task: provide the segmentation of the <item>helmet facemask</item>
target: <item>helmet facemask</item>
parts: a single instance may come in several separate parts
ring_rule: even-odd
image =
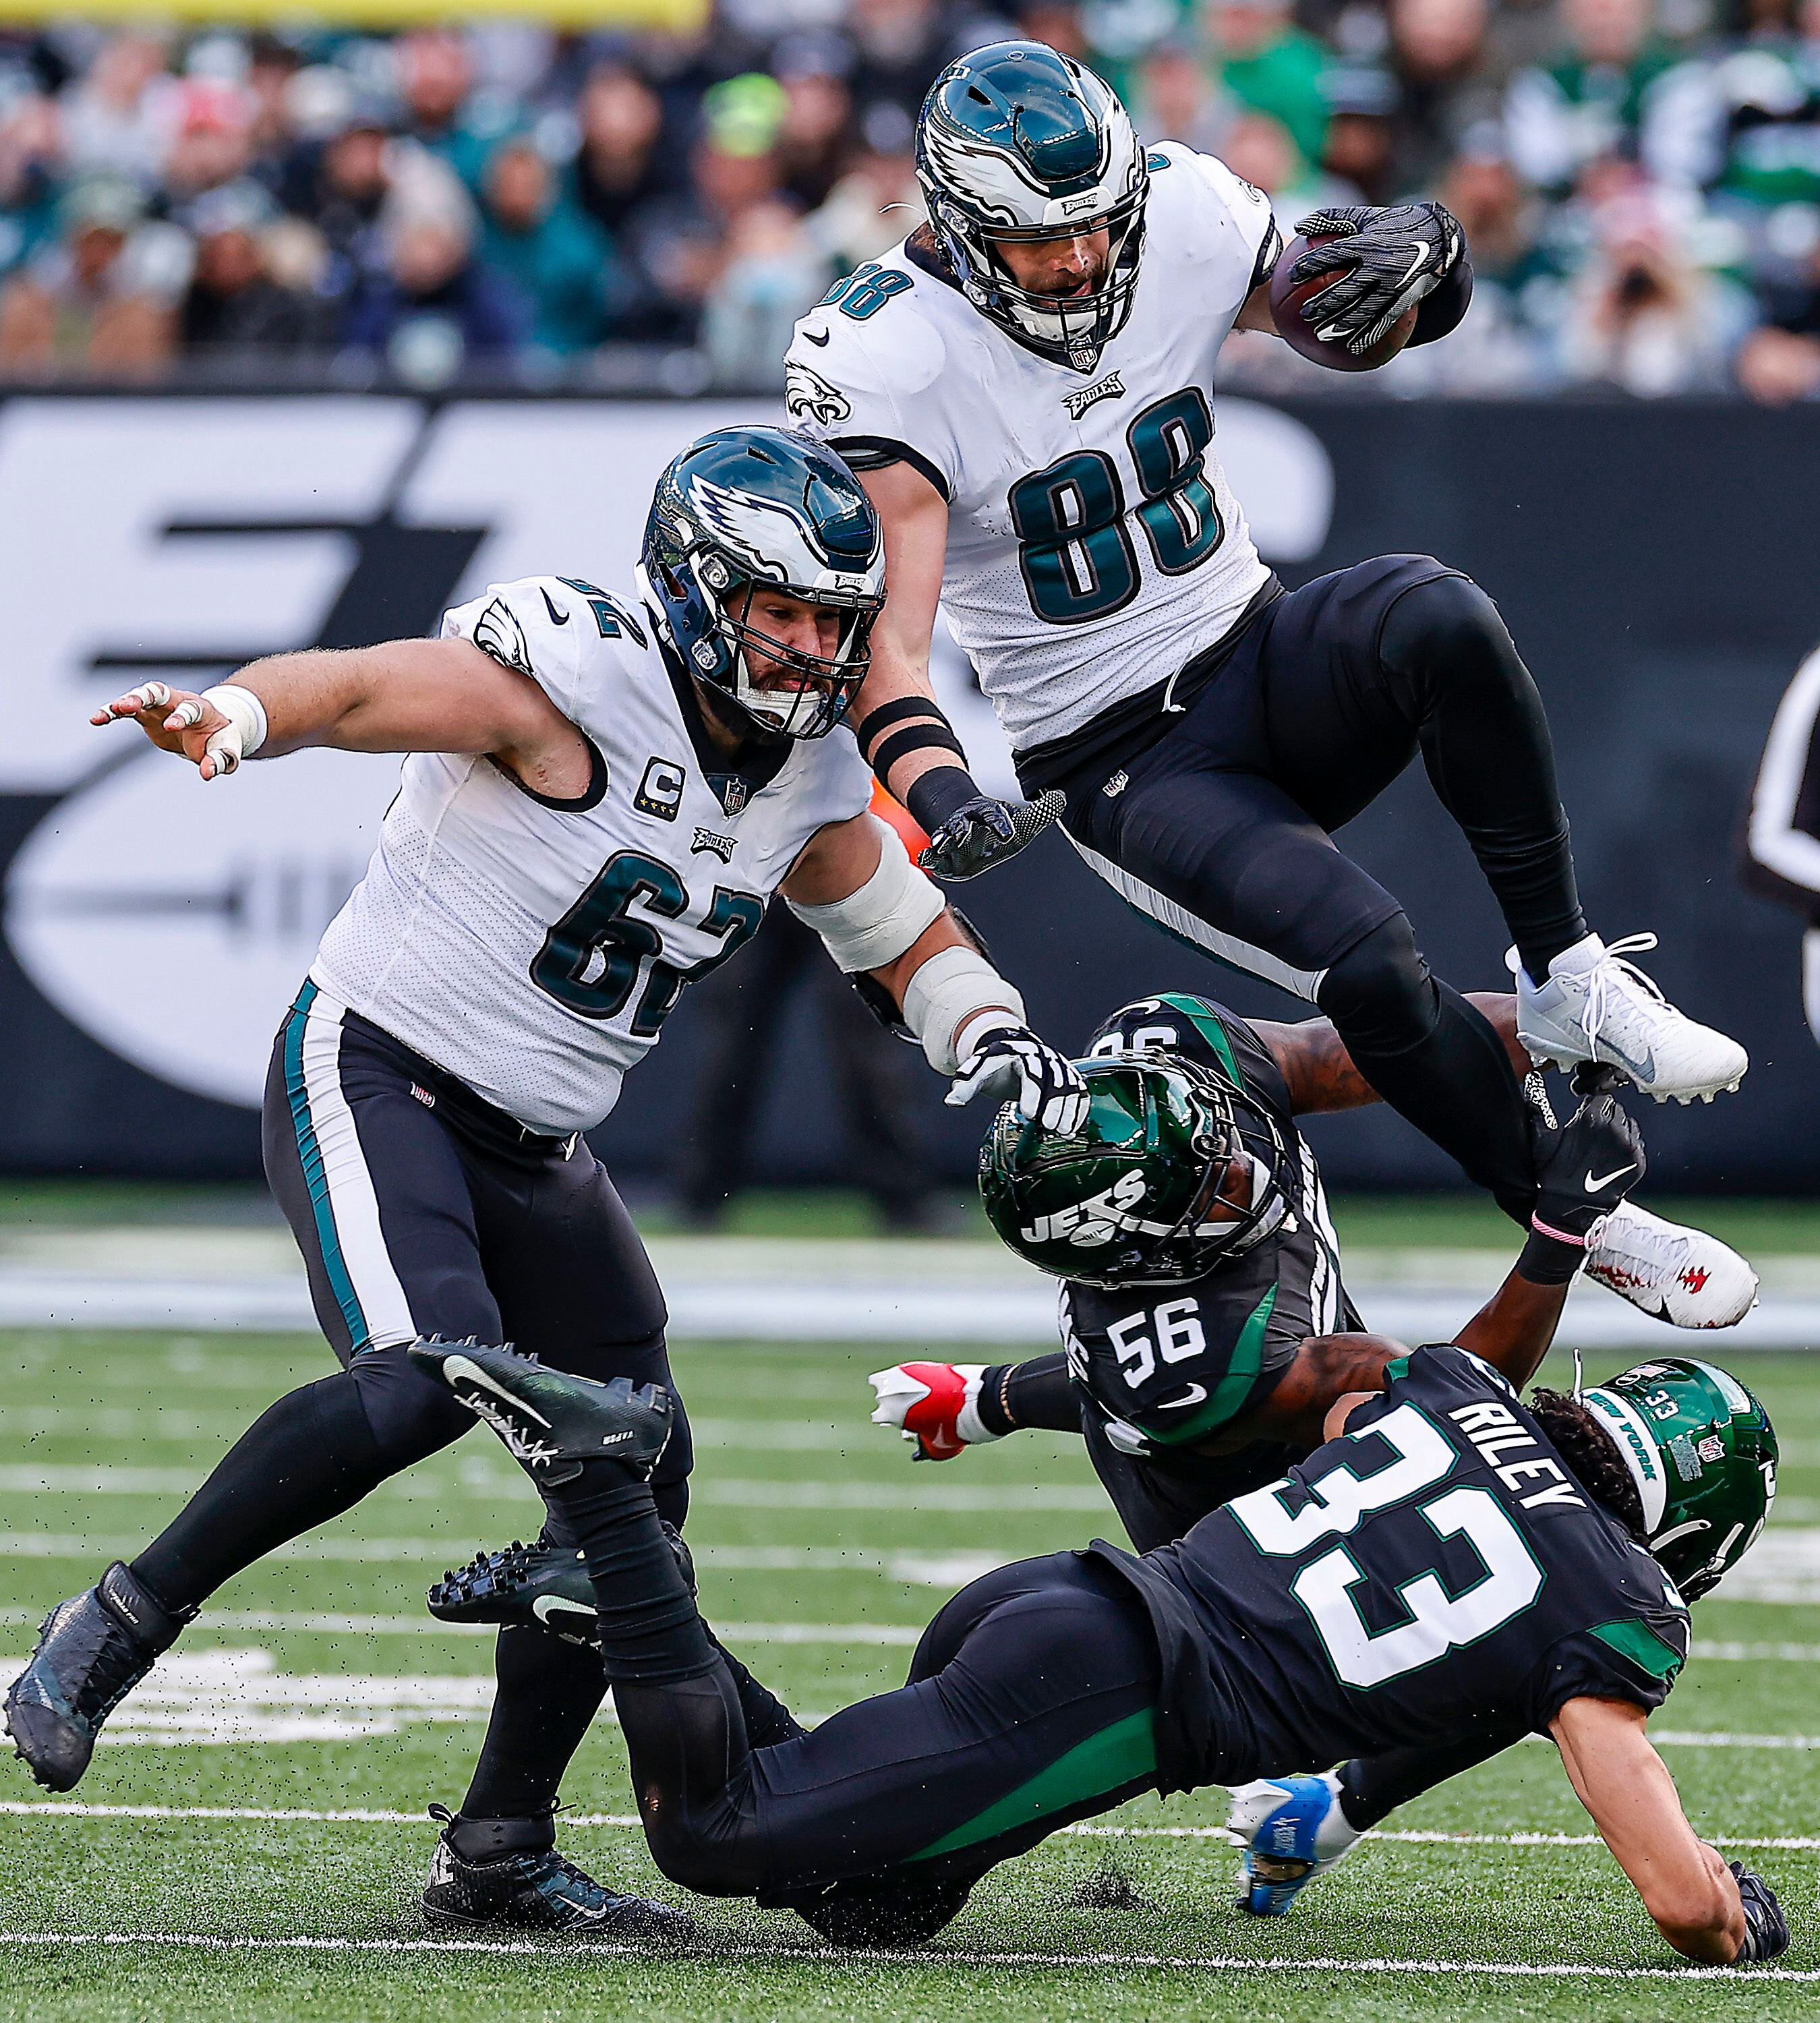
[[[839,629],[835,651],[826,656],[784,643],[750,617],[750,602],[764,587],[753,580],[736,577],[724,557],[710,554],[693,558],[689,563],[714,634],[725,642],[725,677],[693,669],[763,737],[808,740],[823,737],[843,721],[870,668],[870,633],[884,599],[857,593],[846,600],[821,589],[813,593],[789,587],[788,594],[837,613]],[[773,666],[762,680],[755,678],[751,656],[755,653]]]
[[[968,300],[1027,348],[1082,373],[1095,370],[1105,347],[1124,329],[1133,307],[1144,236],[1146,181],[1108,210],[1062,229],[1046,225],[1025,229],[989,226],[968,217],[956,203],[924,181],[931,221]],[[1098,287],[1073,295],[1046,294],[1021,286],[998,248],[1005,243],[1045,243],[1062,237],[1082,237],[1106,230],[1109,242],[1103,277]]]
[[[981,1186],[989,1217],[1010,1247],[1040,1269],[1080,1283],[1112,1288],[1188,1282],[1244,1254],[1281,1227],[1288,1209],[1278,1177],[1286,1152],[1272,1121],[1211,1070],[1173,1055],[1135,1054],[1076,1063],[1091,1091],[1104,1091],[1082,1132],[1064,1137],[1044,1132],[1006,1107],[981,1151]]]

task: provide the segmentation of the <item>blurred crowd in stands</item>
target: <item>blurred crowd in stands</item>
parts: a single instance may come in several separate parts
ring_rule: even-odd
[[[1143,136],[1209,149],[1274,196],[1284,229],[1316,206],[1438,196],[1466,225],[1478,291],[1462,331],[1362,382],[1413,394],[1617,388],[1639,396],[1739,390],[1765,403],[1820,397],[1820,0],[723,0],[697,34],[561,34],[518,21],[456,31],[157,32],[72,25],[0,35],[0,379],[175,377],[437,386],[478,377],[532,385],[776,385],[791,324],[837,277],[900,239],[921,216],[910,157],[914,117],[928,82],[953,53],[1007,34],[1029,35],[1080,56],[1121,90]],[[1239,337],[1225,354],[1225,384],[1345,393],[1360,382],[1318,371],[1270,339]]]

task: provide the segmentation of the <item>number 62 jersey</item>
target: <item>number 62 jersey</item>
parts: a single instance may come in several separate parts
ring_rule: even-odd
[[[873,778],[844,727],[821,739],[744,747],[738,771],[707,744],[689,678],[667,661],[647,607],[578,580],[543,576],[495,587],[444,616],[442,636],[465,638],[545,691],[590,742],[594,774],[587,792],[568,802],[535,795],[488,757],[412,753],[365,875],[326,933],[309,974],[320,990],[393,1035],[535,1132],[560,1136],[594,1127],[613,1108],[624,1073],[652,1047],[684,987],[732,956],[758,929],[769,901],[817,831],[867,809]]]
[[[1131,315],[1088,374],[1028,351],[975,309],[915,236],[842,282],[799,325],[787,358],[786,401],[794,422],[840,452],[856,470],[905,461],[926,477],[949,505],[942,606],[1015,749],[1024,751],[1069,735],[1113,704],[1154,686],[1227,631],[1270,580],[1215,452],[1212,395],[1217,353],[1248,297],[1274,262],[1279,241],[1269,199],[1213,158],[1170,143],[1150,151],[1145,241]]]

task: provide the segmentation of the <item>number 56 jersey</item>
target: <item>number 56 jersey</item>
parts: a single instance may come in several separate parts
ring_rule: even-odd
[[[759,927],[769,900],[817,831],[865,810],[872,777],[844,728],[819,740],[744,748],[740,771],[707,744],[689,678],[667,664],[646,608],[577,580],[543,576],[496,587],[444,616],[442,636],[465,638],[546,692],[589,741],[593,776],[585,793],[566,802],[535,795],[488,757],[412,753],[365,875],[326,933],[309,974],[320,990],[385,1030],[536,1133],[562,1136],[597,1125],[615,1106],[623,1074],[650,1049],[684,987],[732,956]]]
[[[1212,390],[1219,348],[1252,289],[1269,271],[1279,242],[1269,199],[1215,159],[1170,143],[1150,151],[1145,243],[1131,317],[1087,374],[1028,351],[975,309],[917,236],[857,271],[799,324],[787,357],[786,403],[796,424],[828,442],[857,470],[905,461],[922,473],[948,502],[943,607],[1014,748],[1022,752],[1069,734],[1116,703],[1156,686],[1227,631],[1270,580],[1215,451]]]
[[[1500,1744],[1544,1729],[1566,1700],[1582,1695],[1660,1705],[1689,1653],[1687,1607],[1661,1568],[1583,1488],[1504,1378],[1464,1349],[1444,1346],[1420,1349],[1389,1366],[1385,1395],[1355,1412],[1347,1431],[1271,1484],[1231,1500],[1171,1544],[1137,1560],[1101,1544],[1091,1551],[1136,1586],[1157,1632],[1164,1674],[1157,1738],[1166,1789],[1303,1772],[1394,1746],[1437,1747],[1474,1740]]]

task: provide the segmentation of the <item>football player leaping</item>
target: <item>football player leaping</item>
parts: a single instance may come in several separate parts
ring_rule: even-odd
[[[132,1562],[53,1611],[5,1707],[14,1744],[41,1784],[66,1791],[83,1775],[104,1719],[224,1581],[467,1432],[471,1418],[407,1351],[420,1337],[516,1341],[564,1369],[668,1386],[663,1299],[636,1231],[581,1135],[612,1110],[623,1074],[652,1048],[684,986],[736,953],[779,890],[879,1004],[912,1028],[958,1097],[1011,1084],[1032,1118],[1068,1129],[1087,1100],[1076,1073],[1025,1026],[1021,1004],[868,805],[873,779],[841,721],[864,672],[884,582],[878,519],[848,468],[813,441],[775,429],[711,434],[673,462],[655,492],[634,597],[550,576],[499,586],[445,616],[440,638],[273,657],[199,697],[149,684],[97,713],[97,724],[133,718],[155,744],[218,778],[245,759],[313,747],[411,753],[369,870],[328,931],[275,1046],[263,1118],[267,1172],[305,1257],[316,1311],[343,1370],[280,1399],[239,1440],[177,1520]],[[463,1811],[444,1832],[424,1904],[433,1920],[664,1937],[687,1930],[680,1913],[602,1889],[554,1852],[557,1782],[603,1696],[600,1662],[535,1626],[500,1636],[495,1712]],[[690,1446],[679,1407],[654,1506],[678,1526],[686,1508]],[[762,1734],[773,1703],[754,1688],[745,1718]]]
[[[1696,1838],[1645,1727],[1687,1659],[1690,1626],[1678,1581],[1698,1593],[1749,1549],[1773,1497],[1775,1439],[1760,1404],[1726,1371],[1676,1359],[1627,1371],[1581,1399],[1538,1392],[1526,1407],[1510,1380],[1540,1363],[1566,1293],[1515,1272],[1457,1345],[1416,1348],[1361,1337],[1307,1406],[1316,1447],[1305,1460],[1206,1516],[1180,1541],[1135,1559],[1105,1544],[1002,1568],[956,1596],[923,1634],[904,1688],[850,1706],[809,1732],[781,1721],[762,1736],[748,1725],[740,1681],[696,1610],[688,1568],[665,1535],[645,1480],[670,1434],[670,1394],[590,1383],[497,1350],[419,1345],[410,1353],[502,1432],[583,1554],[649,1845],[666,1875],[700,1892],[791,1905],[837,1942],[897,1945],[922,1941],[954,1917],[980,1876],[1062,1827],[1141,1794],[1241,1782],[1387,1747],[1455,1751],[1479,1734],[1543,1732],[1555,1739],[1575,1789],[1666,1939],[1687,1957],[1719,1964],[1768,1959],[1786,1948],[1789,1930],[1767,1884]],[[1308,1863],[1293,1835],[1281,1851],[1285,1868]]]
[[[1113,93],[1074,60],[1028,41],[981,48],[941,73],[923,106],[915,144],[930,224],[842,283],[799,327],[788,358],[790,411],[850,460],[883,517],[890,595],[856,715],[862,751],[934,839],[925,865],[948,877],[970,876],[1013,851],[1055,809],[1079,853],[1127,902],[1211,954],[1318,1003],[1370,1085],[1521,1219],[1530,1174],[1522,1094],[1504,1049],[1481,1016],[1427,971],[1400,904],[1330,841],[1420,752],[1436,792],[1469,841],[1511,931],[1521,1038],[1538,1061],[1607,1063],[1656,1099],[1708,1097],[1738,1082],[1748,1059],[1734,1041],[1684,1018],[1624,957],[1651,938],[1604,944],[1583,917],[1541,701],[1490,598],[1462,573],[1426,556],[1380,557],[1286,593],[1260,560],[1215,452],[1212,387],[1227,331],[1274,329],[1268,287],[1281,243],[1269,200],[1216,160],[1175,143],[1146,149]],[[1466,309],[1471,272],[1460,228],[1440,205],[1326,213],[1307,224],[1338,238],[1297,263],[1336,278],[1313,306],[1321,327],[1362,349],[1413,304],[1416,344],[1445,336]],[[1026,805],[981,796],[930,695],[926,658],[938,596],[1014,746]]]

